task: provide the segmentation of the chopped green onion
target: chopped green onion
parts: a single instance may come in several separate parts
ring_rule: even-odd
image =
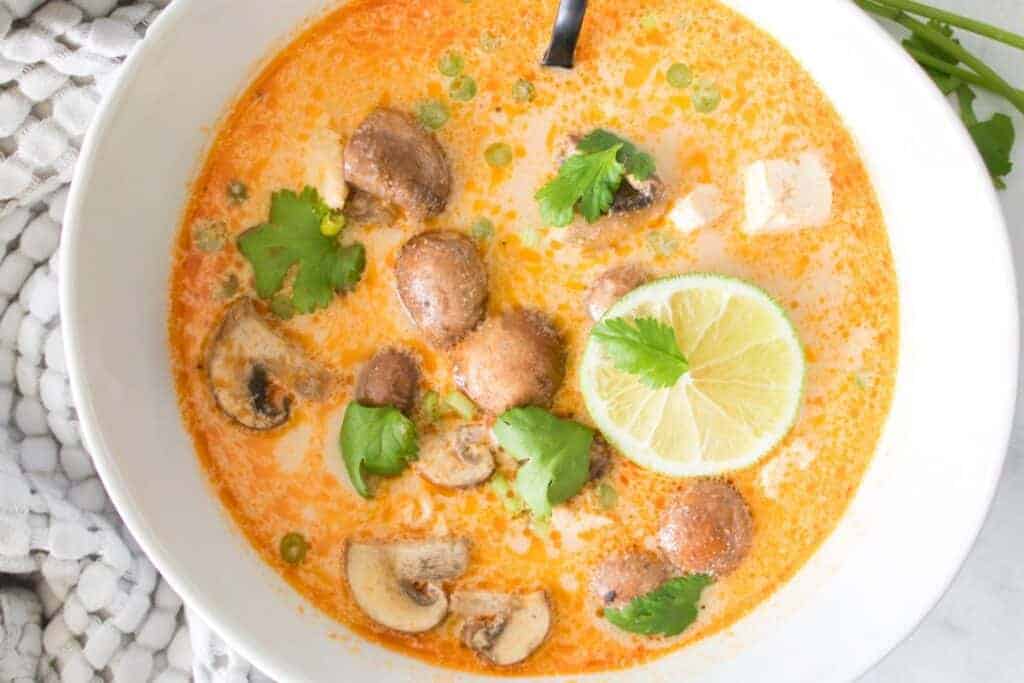
[[[529,102],[533,100],[535,96],[535,86],[527,79],[520,78],[515,83],[513,87],[513,97],[516,102]]]
[[[490,486],[501,501],[507,513],[512,516],[518,515],[526,510],[526,506],[523,500],[515,493],[507,480],[501,473],[496,473],[490,481]]]
[[[705,81],[702,81],[695,89],[691,96],[692,103],[696,111],[700,113],[709,113],[715,110],[718,106],[721,100],[721,95],[713,83]]]
[[[293,565],[297,565],[303,561],[310,546],[302,534],[296,532],[292,532],[283,536],[280,543],[279,550],[282,559],[287,563]]]
[[[419,413],[424,422],[431,423],[436,422],[440,414],[440,397],[436,391],[430,390],[423,395],[421,400]]]
[[[248,189],[246,185],[240,181],[236,180],[233,180],[228,184],[227,191],[229,198],[232,203],[239,204],[245,202],[248,198]]]
[[[481,36],[480,47],[486,52],[494,52],[500,45],[500,38],[492,32],[488,31]]]
[[[196,229],[193,235],[194,241],[197,248],[206,253],[210,253],[218,251],[224,247],[227,241],[226,228],[225,224],[221,221],[209,221],[204,223]]]
[[[450,114],[449,110],[446,104],[438,100],[429,100],[419,104],[417,111],[417,116],[420,123],[426,128],[430,130],[437,130],[444,126],[448,121]]]
[[[524,228],[519,232],[519,237],[525,247],[532,249],[537,249],[540,245],[540,236],[535,228],[530,227]]]
[[[460,75],[451,82],[449,90],[449,94],[452,99],[458,101],[469,101],[477,94],[477,85],[474,79],[467,75]]]
[[[240,282],[238,276],[233,273],[226,277],[221,286],[217,296],[221,299],[230,299],[237,293],[240,286]]]
[[[461,418],[469,420],[476,416],[476,406],[471,400],[459,391],[453,391],[446,394],[444,401],[446,406],[457,413]]]
[[[487,147],[484,154],[486,162],[493,167],[502,167],[507,165],[512,162],[514,155],[512,147],[506,143],[501,142],[494,143]]]
[[[334,210],[327,213],[321,221],[320,230],[324,236],[331,237],[338,235],[346,225],[346,219],[344,215],[341,211]]]
[[[614,487],[606,482],[602,482],[598,488],[597,492],[599,505],[606,510],[613,508],[615,506],[618,499],[618,494]]]
[[[292,318],[295,314],[295,308],[290,298],[283,294],[277,294],[271,300],[269,306],[272,313],[280,319],[285,320]]]
[[[438,65],[438,69],[441,74],[445,76],[452,77],[458,76],[463,71],[465,64],[463,57],[458,53],[454,51],[447,51],[439,60]]]
[[[495,232],[495,227],[493,222],[489,219],[485,217],[478,217],[474,222],[470,229],[471,235],[478,240],[486,240],[492,238]]]
[[[666,76],[668,83],[675,88],[682,89],[688,86],[692,80],[692,74],[691,70],[686,64],[677,62],[672,64],[667,71]]]

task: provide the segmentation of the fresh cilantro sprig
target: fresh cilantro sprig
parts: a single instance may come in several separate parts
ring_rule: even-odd
[[[596,129],[579,141],[573,154],[562,163],[556,176],[535,194],[541,216],[546,224],[556,227],[563,227],[571,223],[577,209],[590,224],[595,222],[610,210],[616,193],[627,174],[641,181],[649,178],[655,172],[655,163],[650,155],[641,151],[632,143],[604,129]]]
[[[301,313],[309,313],[327,306],[336,294],[353,288],[359,282],[365,267],[365,251],[361,244],[341,245],[336,235],[325,235],[321,225],[332,219],[332,212],[314,188],[307,186],[300,195],[285,189],[273,194],[268,222],[247,230],[237,240],[238,247],[253,268],[256,290],[261,298],[270,299],[281,291],[290,272],[296,268],[292,285],[291,302],[295,310]]]
[[[372,407],[353,402],[347,406],[340,435],[340,445],[346,470],[353,487],[364,499],[373,497],[364,478],[364,472],[380,476],[397,476],[418,455],[418,437],[415,425],[397,409],[390,406]]]
[[[711,577],[703,574],[693,574],[671,579],[650,593],[635,598],[622,609],[608,608],[604,609],[604,615],[607,620],[622,630],[643,635],[655,635],[674,636],[684,631],[697,617],[700,598],[703,590],[712,583]]]
[[[1012,120],[1004,114],[996,114],[986,120],[978,120],[973,109],[975,94],[971,86],[980,87],[1004,98],[1020,112],[1024,114],[1024,91],[1014,87],[1003,77],[974,54],[962,46],[955,36],[954,27],[1024,50],[1024,36],[986,23],[910,0],[854,0],[864,10],[895,22],[909,31],[911,36],[903,42],[904,49],[930,74],[944,94],[956,93],[961,116],[997,187],[1004,188],[1003,178],[1012,171],[1011,154],[1015,136]],[[916,17],[927,19],[924,23]]]
[[[497,441],[507,453],[524,464],[519,468],[514,485],[515,491],[536,517],[545,518],[550,514],[553,506],[566,500],[580,491],[588,479],[590,463],[590,450],[594,435],[593,430],[575,421],[558,418],[542,408],[532,406],[511,409],[500,416],[493,429]]]
[[[638,376],[641,382],[654,389],[671,387],[689,370],[689,364],[679,347],[672,327],[653,318],[637,318],[631,322],[623,318],[604,319],[594,327],[591,333],[594,338],[600,342],[605,352],[619,370]]]

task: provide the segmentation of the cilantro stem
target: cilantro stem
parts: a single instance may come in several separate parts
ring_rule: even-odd
[[[934,56],[925,51],[909,46],[904,46],[907,51],[921,65],[957,78],[965,82],[985,89],[997,94],[1005,96],[1006,92],[997,84],[980,76],[973,72],[953,65]],[[1012,89],[1015,93],[1024,94],[1024,90]]]
[[[872,0],[877,4],[936,20],[1017,48],[1024,50],[1024,36],[984,22],[909,0]]]

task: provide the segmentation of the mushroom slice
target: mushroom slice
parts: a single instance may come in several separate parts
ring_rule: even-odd
[[[487,429],[479,424],[464,425],[453,431],[436,432],[423,437],[420,444],[419,456],[413,466],[420,475],[435,485],[452,488],[464,488],[474,486],[487,480],[495,470],[495,454]]]
[[[228,307],[220,323],[208,339],[205,357],[205,370],[211,390],[219,408],[230,418],[249,429],[264,430],[281,425],[288,420],[295,395],[314,401],[323,401],[333,388],[334,379],[330,372],[308,358],[302,349],[279,334],[258,310],[250,298],[241,298]]]
[[[468,561],[468,544],[465,540],[429,539],[424,541],[387,544],[349,542],[346,552],[345,563],[346,577],[355,602],[366,615],[382,626],[405,633],[419,633],[432,629],[444,619],[448,611],[448,599],[439,581],[456,577],[465,571]]]
[[[549,633],[551,622],[551,609],[545,591],[537,591],[521,596],[484,592],[459,592],[452,595],[452,610],[466,618],[461,633],[462,642],[486,660],[498,666],[511,666],[524,660],[540,647]]]

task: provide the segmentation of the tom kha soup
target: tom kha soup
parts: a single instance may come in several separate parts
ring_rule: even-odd
[[[892,394],[899,339],[896,281],[883,218],[854,142],[825,96],[794,59],[756,26],[714,0],[591,0],[572,70],[540,66],[557,3],[514,0],[354,0],[316,21],[264,66],[221,123],[191,195],[176,244],[170,293],[170,343],[181,410],[203,467],[233,521],[262,558],[313,605],[362,637],[441,667],[511,675],[576,674],[636,666],[728,628],[794,575],[836,525],[855,492],[880,438]]]

